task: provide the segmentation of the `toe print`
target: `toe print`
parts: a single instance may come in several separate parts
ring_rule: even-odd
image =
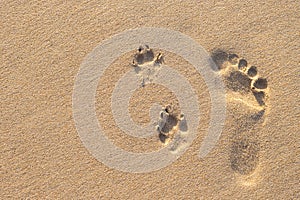
[[[238,55],[236,54],[229,54],[228,59],[230,63],[234,65],[238,63]]]
[[[255,89],[266,89],[267,87],[267,80],[263,78],[258,78],[258,79],[253,81],[254,90]]]
[[[215,69],[213,70],[218,70],[223,69],[227,66],[223,65],[228,59],[228,53],[225,52],[225,51],[218,49],[214,51],[211,55],[212,60],[215,62],[218,68],[219,69]]]
[[[249,75],[247,76],[254,77],[257,75],[257,68],[255,66],[251,66],[248,70],[247,74]]]
[[[251,86],[253,93],[257,101],[260,106],[266,106],[265,100],[266,98],[266,94],[265,90],[267,89],[268,85],[267,80],[264,78],[257,78],[252,81]]]
[[[244,59],[240,59],[238,65],[238,69],[241,70],[246,70],[247,68],[247,61]]]

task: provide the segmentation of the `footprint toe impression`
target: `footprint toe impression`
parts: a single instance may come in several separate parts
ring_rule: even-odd
[[[251,77],[255,77],[257,74],[257,68],[255,66],[251,66],[248,70],[247,74]]]
[[[255,80],[253,86],[258,89],[266,89],[267,87],[267,80],[264,78],[257,78],[259,79]]]

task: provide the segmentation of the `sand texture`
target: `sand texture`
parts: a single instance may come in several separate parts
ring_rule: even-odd
[[[299,82],[300,72],[300,3],[296,1],[197,1],[124,1],[2,1],[0,5],[1,43],[0,91],[1,105],[0,127],[1,141],[0,177],[1,181],[0,199],[278,199],[299,199],[300,161],[299,135],[300,131],[300,86]],[[96,116],[108,139],[124,150],[132,152],[152,152],[165,148],[175,140],[169,151],[176,156],[188,141],[185,135],[194,134],[194,139],[186,151],[171,164],[161,169],[145,173],[124,172],[110,167],[97,160],[84,145],[77,131],[73,115],[72,98],[75,80],[82,64],[87,55],[102,42],[121,32],[139,27],[155,27],[178,31],[190,37],[207,51],[216,64],[209,72],[221,78],[226,94],[226,118],[222,133],[214,148],[203,158],[199,158],[199,150],[210,126],[212,107],[210,92],[203,76],[186,60],[173,52],[143,44],[115,59],[103,73],[96,88],[95,99]],[[161,116],[157,115],[157,133],[145,139],[126,134],[118,126],[114,116],[124,116],[119,110],[112,111],[111,104],[114,99],[113,94],[119,79],[128,72],[134,74],[141,85],[130,97],[128,112],[136,124],[145,125],[151,121],[151,117],[161,109]],[[201,111],[200,119],[195,120],[200,123],[193,132],[185,126],[191,122],[190,118],[185,119],[180,106],[180,101],[170,88],[155,83],[166,65],[183,76],[193,89],[199,105],[190,104]],[[186,84],[175,79],[172,86]],[[125,85],[120,98],[128,94]],[[170,107],[153,107],[154,103]],[[181,45],[184,52],[192,51]],[[122,102],[117,102],[121,109]]]

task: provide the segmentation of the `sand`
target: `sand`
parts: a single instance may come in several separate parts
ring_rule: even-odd
[[[86,2],[80,1],[67,3],[58,1],[44,2],[33,1],[29,2],[5,1],[1,3],[1,94],[1,145],[1,187],[0,194],[2,199],[134,199],[299,199],[299,120],[300,116],[299,103],[299,48],[299,17],[300,4],[295,1],[236,2],[231,0],[217,3],[212,1],[140,1],[104,2]],[[108,166],[98,160],[88,151],[77,131],[73,115],[72,98],[75,81],[81,65],[88,54],[103,41],[121,32],[140,27],[158,27],[181,32],[191,38],[209,52],[218,65],[218,69],[210,70],[222,79],[226,92],[226,116],[224,129],[214,148],[203,158],[199,159],[199,150],[210,126],[211,102],[209,90],[203,78],[189,62],[174,53],[153,47],[154,54],[162,53],[164,63],[176,70],[185,77],[194,89],[201,115],[197,129],[194,140],[185,152],[171,164],[161,169],[145,173],[124,172]],[[115,60],[103,74],[97,87],[95,108],[97,118],[107,137],[117,146],[127,151],[136,152],[146,152],[157,151],[168,146],[168,141],[162,142],[157,133],[149,138],[138,138],[126,135],[116,124],[110,104],[113,90],[118,80],[127,72],[133,70],[132,61],[139,46]],[[152,83],[135,91],[129,103],[129,112],[135,122],[144,125],[150,122],[149,112],[153,103],[171,104],[175,107],[174,116],[178,116],[181,111],[175,94],[168,88]],[[238,54],[236,62],[228,60],[228,54]],[[237,66],[246,60],[248,68]]]

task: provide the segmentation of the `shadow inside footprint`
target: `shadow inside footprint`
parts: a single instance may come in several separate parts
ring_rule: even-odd
[[[211,52],[211,57],[212,59],[215,63],[217,67],[217,69],[214,69],[212,70],[217,71],[226,67],[222,65],[228,60],[228,53],[227,53],[224,51],[220,49],[215,49],[217,50],[213,50],[212,54]]]
[[[252,66],[248,69],[247,74],[251,77],[253,77],[257,75],[257,67],[253,66]]]
[[[163,143],[165,143],[168,138],[168,136],[162,133],[159,133],[159,140]]]
[[[238,65],[238,69],[241,70],[245,70],[246,69],[248,64],[246,60],[244,59],[240,59]]]
[[[228,78],[227,76],[227,81],[226,86],[230,89],[234,91],[242,91],[240,90],[246,91],[250,91],[251,85],[251,79],[245,74],[239,71],[232,71],[229,76]]]
[[[154,58],[154,54],[152,50],[147,50],[147,52],[145,54],[145,61],[148,62],[153,60]]]
[[[173,128],[174,127],[177,125],[178,121],[179,120],[175,117],[177,116],[169,115],[169,117],[168,117],[166,122],[162,129],[162,132],[167,133],[171,132],[171,131]]]
[[[144,54],[136,54],[135,59],[138,64],[142,64],[144,60]]]
[[[246,137],[246,138],[235,140],[232,144],[230,156],[230,159],[231,167],[234,171],[239,173],[243,175],[247,175],[251,173],[256,169],[259,159],[258,155],[259,151],[259,147],[258,143]]]
[[[254,82],[253,86],[258,89],[266,89],[268,84],[266,79],[264,78],[259,78]]]
[[[168,139],[172,138],[172,137],[174,133],[174,127],[176,127],[178,125],[179,119],[178,119],[176,114],[173,113],[173,108],[171,105],[167,105],[160,113],[160,119],[158,123],[157,130],[159,133],[159,139],[162,143],[166,143]]]
[[[255,96],[256,100],[260,106],[266,105],[265,104],[265,99],[264,101],[265,97],[265,93],[263,91],[257,92],[254,91],[253,94]]]
[[[188,127],[186,119],[183,117],[182,116],[183,120],[182,118],[179,124],[179,130],[183,132],[184,132],[188,131]]]
[[[265,110],[262,110],[256,113],[251,115],[250,118],[256,122],[258,122],[258,120],[262,119],[265,113]]]
[[[239,100],[237,101],[231,101],[237,104],[232,105],[232,109],[229,109],[229,114],[234,118],[233,123],[230,128],[233,133],[232,138],[229,155],[230,161],[230,165],[233,171],[242,175],[248,175],[254,172],[258,165],[260,148],[257,132],[259,128],[264,122],[265,108],[265,100],[268,84],[266,78],[260,78],[259,76],[257,67],[250,65],[246,59],[240,57],[236,54],[230,54],[222,50],[218,49],[211,53],[211,58],[217,66],[217,70],[212,69],[216,71],[220,70],[220,74],[225,82],[229,100]],[[258,103],[261,107],[257,106],[255,99]]]

